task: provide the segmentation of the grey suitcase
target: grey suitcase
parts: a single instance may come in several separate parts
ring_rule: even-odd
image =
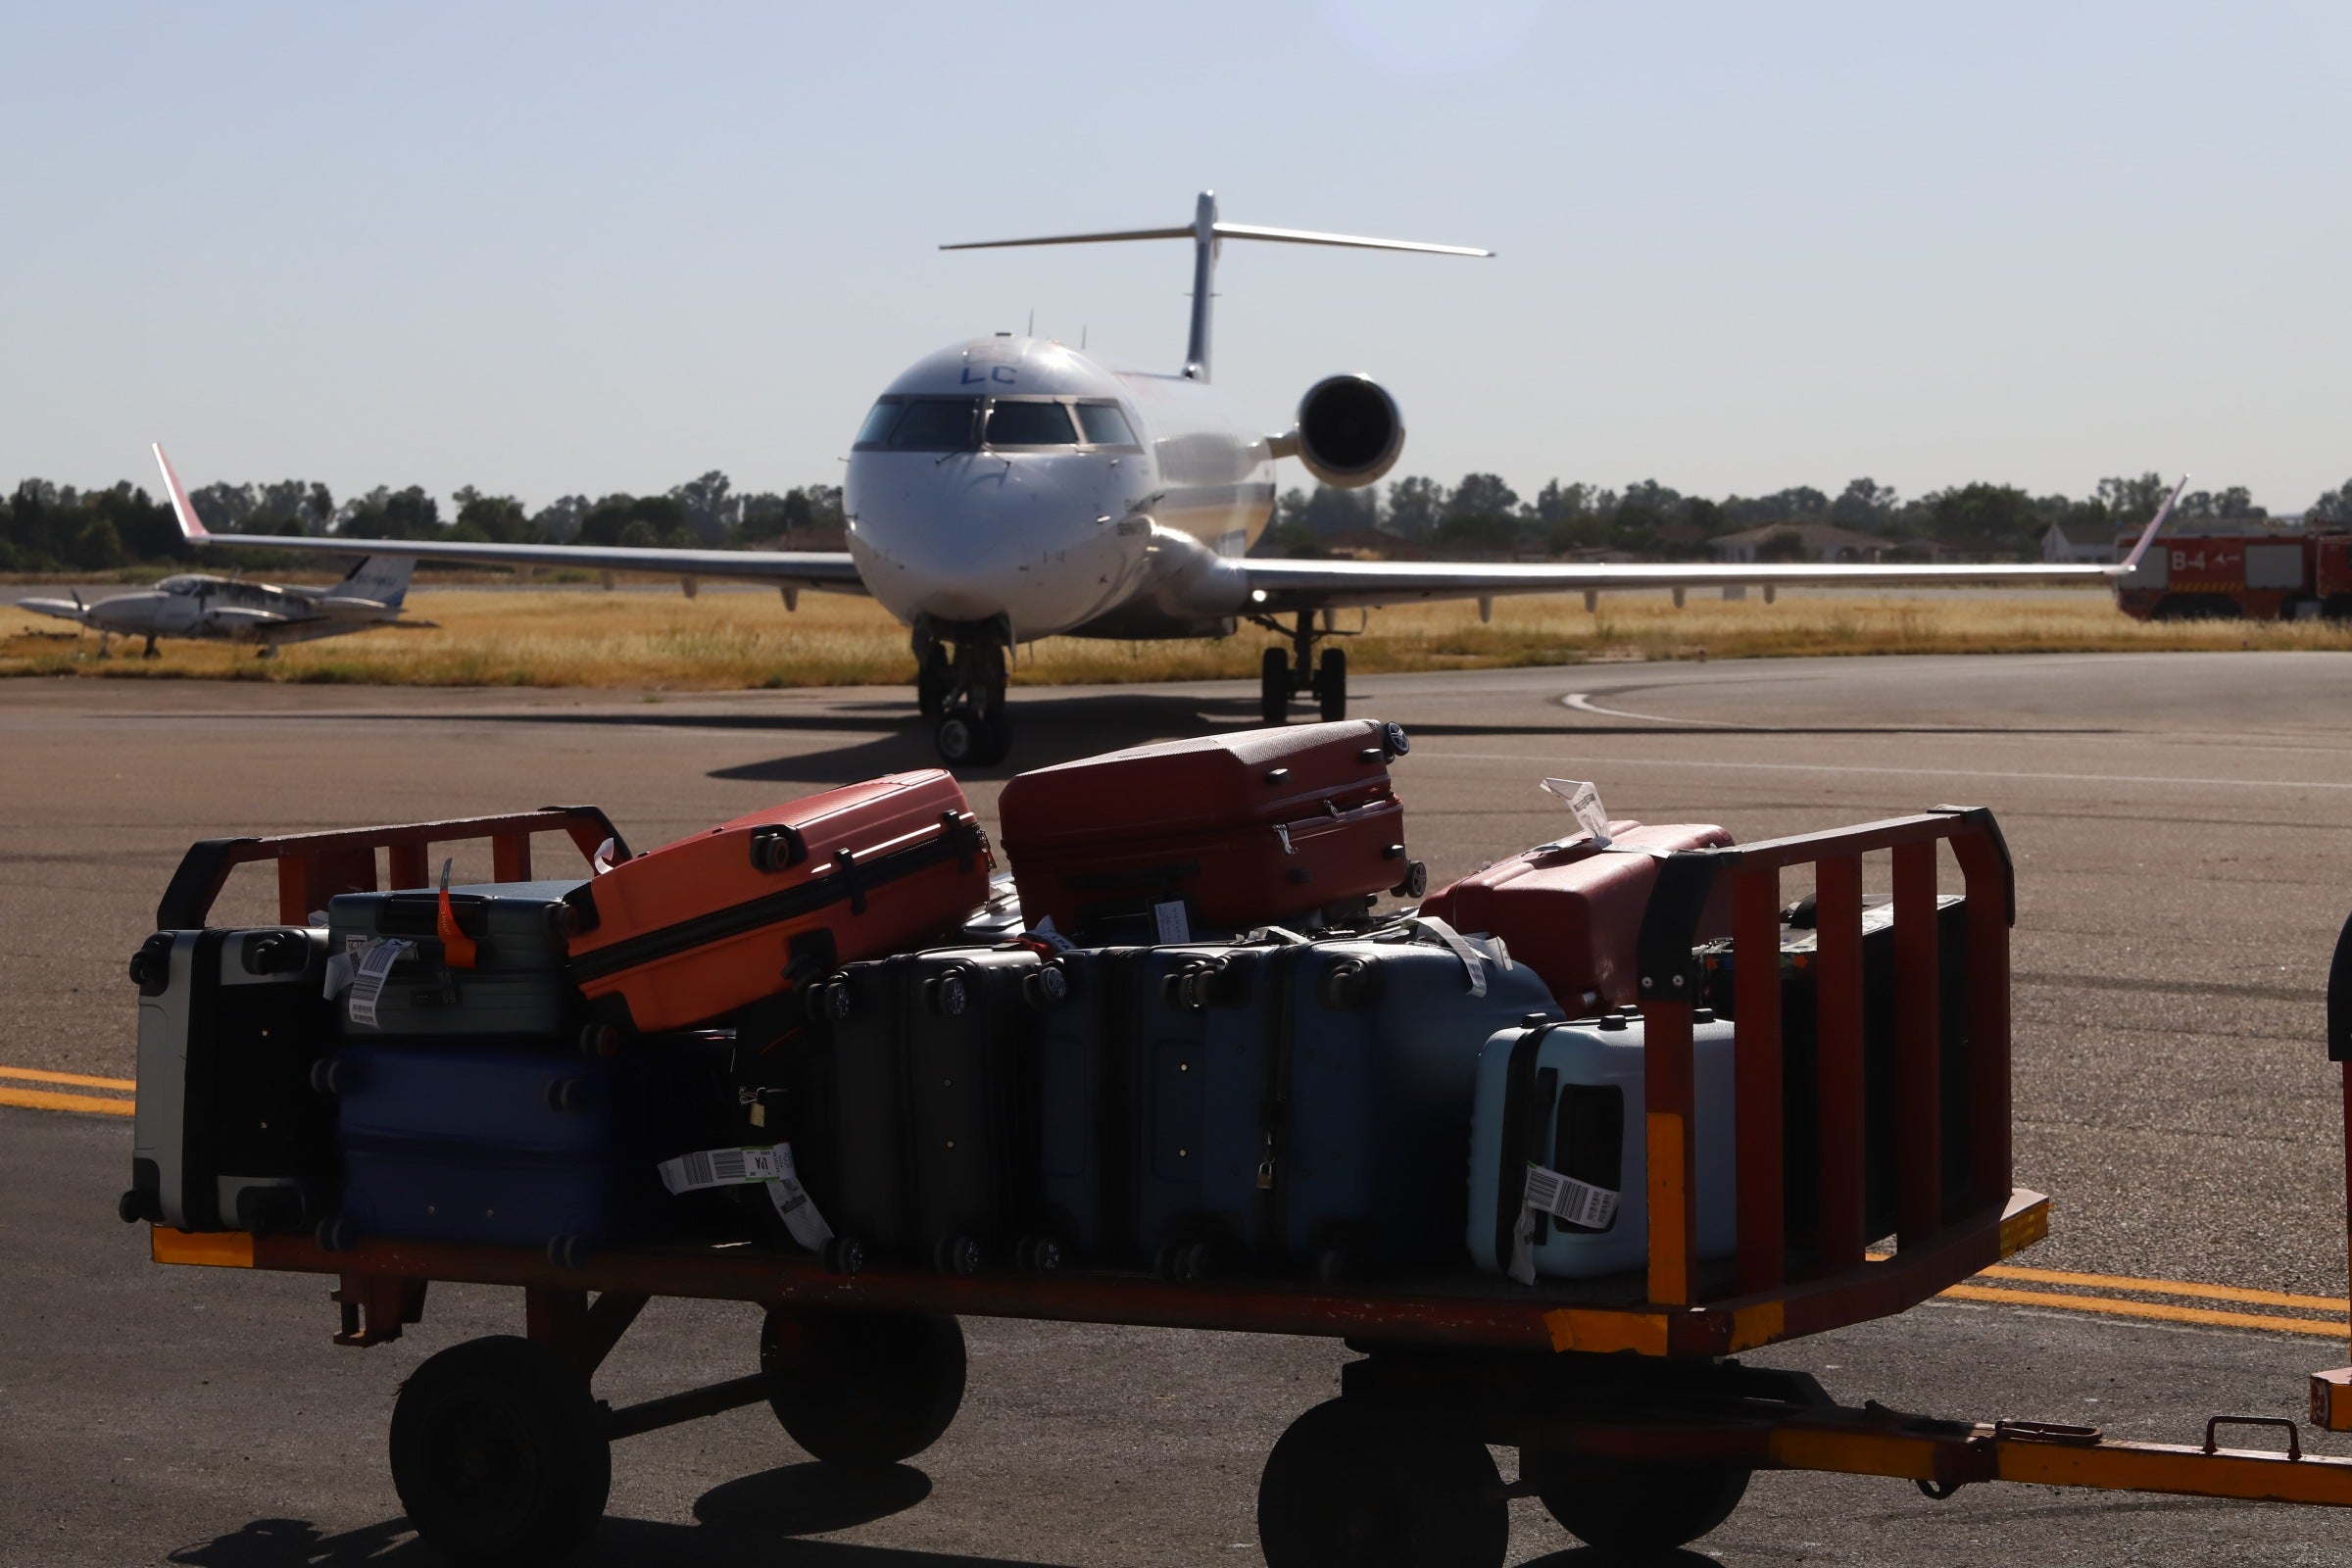
[[[139,988],[137,1076],[131,1186],[121,1201],[122,1216],[192,1231],[292,1229],[314,1222],[327,1211],[335,1164],[332,1102],[311,1087],[311,1066],[334,1042],[329,1005],[320,994],[328,946],[324,931],[298,928],[155,932],[131,961],[130,975]]]
[[[1533,1014],[1561,1016],[1548,988],[1525,965],[1482,958],[1476,986],[1466,958],[1434,936],[1394,930],[1367,937],[1231,951],[1188,987],[1205,1012],[1201,1212],[1216,1266],[1230,1256],[1262,1267],[1309,1266],[1326,1281],[1461,1262],[1469,1127],[1480,1054],[1491,1035]]]
[[[391,938],[412,944],[392,967],[376,1000],[373,1025],[356,1020],[347,996],[335,1012],[346,1038],[473,1036],[549,1038],[568,1032],[580,1019],[581,1001],[568,975],[564,894],[580,885],[577,879],[452,887],[450,901],[461,933],[476,945],[472,968],[453,967],[437,933],[438,893],[427,890],[344,894],[333,898],[328,906],[329,937],[335,951],[359,956],[376,940]]]

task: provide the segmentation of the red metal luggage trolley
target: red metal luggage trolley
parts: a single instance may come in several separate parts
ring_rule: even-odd
[[[602,1515],[612,1441],[766,1399],[794,1440],[825,1462],[881,1465],[913,1456],[947,1430],[964,1386],[959,1314],[1338,1337],[1363,1354],[1344,1369],[1341,1396],[1302,1414],[1268,1457],[1257,1499],[1261,1543],[1273,1568],[1346,1560],[1348,1540],[1416,1543],[1405,1562],[1488,1567],[1505,1558],[1506,1498],[1531,1494],[1589,1544],[1636,1552],[1693,1541],[1731,1514],[1754,1469],[1806,1469],[1907,1478],[1934,1495],[1991,1480],[2352,1505],[2352,1460],[2285,1452],[2220,1448],[2216,1416],[2198,1446],[2120,1443],[2087,1426],[1949,1421],[1837,1403],[1809,1376],[1740,1366],[1738,1351],[1902,1311],[2041,1238],[2047,1200],[2010,1186],[2009,859],[1989,811],[1946,808],[1920,816],[1669,858],[1642,935],[1640,983],[1649,1043],[1646,1089],[1649,1253],[1646,1277],[1519,1287],[1472,1272],[1367,1287],[1266,1280],[1175,1282],[1113,1273],[828,1273],[809,1256],[678,1245],[598,1254],[569,1270],[507,1250],[371,1243],[338,1253],[286,1235],[152,1233],[155,1260],[333,1275],[342,1346],[375,1346],[419,1320],[430,1280],[521,1287],[525,1335],[471,1341],[432,1356],[405,1384],[391,1419],[392,1471],[410,1516],[427,1541],[462,1563],[548,1559],[575,1544]],[[1776,961],[1738,964],[1738,1257],[1696,1262],[1691,1149],[1692,934],[1710,892],[1729,882],[1736,953],[1776,955],[1784,873],[1810,870],[1819,909],[1816,1212],[1788,1224]],[[590,1377],[653,1296],[738,1299],[766,1308],[758,1373],[617,1410],[592,1398]],[[1891,1250],[1873,1250],[1865,1220],[1862,921],[1865,856],[1891,860],[1897,1030],[1894,1076],[1897,1226]],[[321,880],[349,879],[374,850],[486,834],[516,866],[515,834],[560,828],[584,850],[611,831],[599,813],[575,810],[236,844],[208,889],[180,891],[175,912],[200,919],[231,859],[274,858],[297,912]],[[1936,896],[1945,856],[1968,896],[1970,1061],[1964,1118],[1939,1105]],[[2314,1377],[2314,1422],[2352,1431],[2352,1369]],[[2352,1056],[2352,978],[2330,1038]],[[1517,1448],[1520,1475],[1505,1485],[1487,1446]],[[1965,1127],[1966,1160],[1943,1159],[1940,1130]],[[479,1476],[510,1478],[485,1495]]]

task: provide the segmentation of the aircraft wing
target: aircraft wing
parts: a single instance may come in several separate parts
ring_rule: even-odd
[[[257,629],[289,623],[290,617],[271,611],[235,607],[215,607],[206,612],[206,619],[219,628],[230,630]]]
[[[1736,585],[1870,587],[2018,586],[2109,583],[2133,571],[2187,483],[2185,474],[2122,562],[2111,564],[1912,564],[1795,563],[1649,563],[1538,564],[1405,563],[1251,559],[1241,564],[1253,604],[1269,612],[1389,605],[1418,601],[1616,589],[1699,588]]]
[[[154,448],[182,536],[198,545],[222,545],[351,556],[406,557],[416,561],[637,572],[721,580],[740,580],[857,593],[865,592],[851,556],[838,552],[786,552],[483,543],[447,541],[360,540],[323,536],[213,535],[207,531],[159,445]]]

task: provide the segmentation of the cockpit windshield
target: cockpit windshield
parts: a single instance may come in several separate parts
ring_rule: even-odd
[[[979,400],[971,398],[887,398],[876,405],[861,427],[856,445],[860,448],[885,447],[896,450],[930,451],[964,451],[975,447],[975,427],[978,421]]]
[[[174,596],[191,596],[200,593],[206,585],[203,577],[182,575],[167,578],[158,584],[159,591]]]
[[[1057,402],[1031,402],[997,400],[988,416],[985,444],[991,447],[1019,446],[1062,446],[1078,444],[1078,434],[1066,406]]]
[[[1076,412],[1088,444],[1098,446],[1135,446],[1136,439],[1119,409],[1114,404],[1080,404]]]

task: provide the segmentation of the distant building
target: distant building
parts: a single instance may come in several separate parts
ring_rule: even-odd
[[[1727,563],[1752,563],[1762,559],[1758,553],[1777,540],[1793,538],[1800,560],[1830,563],[1868,563],[1891,557],[1899,547],[1887,538],[1816,522],[1780,522],[1716,536],[1707,542],[1718,560]]]
[[[2042,560],[2052,564],[2107,564],[2117,560],[2118,529],[2108,520],[2082,520],[2073,522],[2053,521],[2045,531],[2042,541]]]

